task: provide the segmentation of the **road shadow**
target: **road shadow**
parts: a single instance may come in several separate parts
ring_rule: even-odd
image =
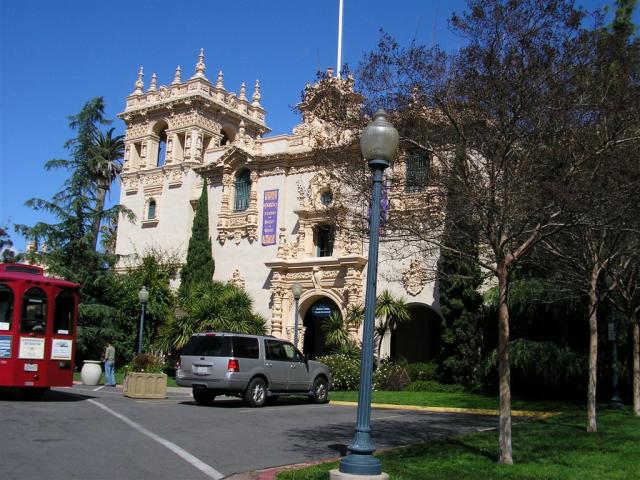
[[[497,417],[487,416],[447,414],[418,414],[414,412],[395,411],[391,414],[394,418],[372,419],[372,438],[377,449],[387,448],[418,443],[425,443],[484,428],[494,428],[497,423]],[[321,429],[315,428],[293,428],[282,434],[290,440],[287,449],[293,452],[304,452],[311,457],[327,455],[328,451],[338,451],[342,456],[344,451],[339,448],[350,443],[355,433],[355,422],[344,422],[340,423],[328,424]],[[314,442],[309,442],[309,438],[314,438]]]
[[[47,403],[64,402],[76,402],[96,398],[95,396],[87,395],[69,391],[54,390],[50,390],[46,392],[39,398],[30,397],[28,393],[26,395],[21,390],[16,388],[17,389],[0,389],[0,401],[29,402]]]

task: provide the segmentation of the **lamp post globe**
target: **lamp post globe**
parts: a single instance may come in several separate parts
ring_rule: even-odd
[[[379,232],[380,222],[380,209],[383,172],[395,158],[399,142],[398,132],[388,120],[386,112],[378,109],[373,119],[362,132],[360,143],[363,157],[367,162],[372,172],[373,187],[369,222],[369,233],[370,231],[365,300],[365,316],[363,326],[362,353],[356,428],[354,439],[348,447],[349,454],[341,459],[339,470],[340,474],[358,475],[372,477],[381,475],[382,469],[380,462],[373,454],[375,447],[371,438],[370,429],[374,331]]]
[[[139,333],[138,346],[137,353],[140,354],[142,353],[142,349],[144,329],[144,324],[145,306],[148,301],[149,297],[149,293],[144,285],[138,293],[138,298],[141,305],[141,311]]]
[[[299,282],[295,282],[291,287],[291,290],[295,301],[294,324],[294,346],[298,349],[298,327],[299,305],[299,300],[301,296],[303,291],[303,287]]]

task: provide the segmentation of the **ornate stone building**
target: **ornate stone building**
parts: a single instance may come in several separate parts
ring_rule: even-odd
[[[305,121],[290,134],[262,137],[268,133],[258,80],[249,97],[244,82],[238,94],[227,91],[221,70],[212,82],[205,74],[204,52],[200,51],[194,75],[184,81],[179,66],[170,85],[158,86],[155,74],[145,92],[141,67],[133,92],[127,97],[125,111],[118,116],[126,123],[125,154],[120,202],[138,216],[135,223],[120,219],[115,253],[123,257],[142,253],[150,246],[186,255],[195,207],[206,177],[208,185],[210,230],[216,267],[214,279],[232,282],[245,288],[253,297],[256,310],[266,316],[272,335],[293,339],[294,303],[291,286],[298,281],[304,288],[300,301],[299,339],[305,353],[320,354],[323,348],[322,318],[335,309],[345,314],[349,305],[364,303],[367,245],[343,231],[335,231],[326,212],[333,199],[331,172],[314,163],[312,129]],[[432,359],[438,335],[438,324],[433,283],[429,282],[424,267],[414,259],[394,259],[393,245],[382,248],[378,292],[387,289],[408,301],[413,319],[397,331],[396,338],[385,339],[383,352],[415,361]]]

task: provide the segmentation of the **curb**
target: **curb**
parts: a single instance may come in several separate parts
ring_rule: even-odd
[[[475,414],[499,416],[499,410],[493,409],[460,408],[456,407],[438,407],[420,406],[374,403],[373,403],[371,405],[372,408],[432,412],[437,413],[452,413]],[[533,411],[525,410],[512,410],[510,415],[539,419],[545,419],[561,414],[558,412]],[[352,406],[357,407],[357,402],[343,401],[337,401],[331,400],[330,404],[345,406]]]

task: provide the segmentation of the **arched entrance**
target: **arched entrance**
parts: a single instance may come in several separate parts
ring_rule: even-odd
[[[323,321],[334,311],[340,312],[339,307],[329,298],[323,297],[313,303],[307,311],[303,320],[304,332],[303,353],[308,355],[313,359],[327,353],[324,330],[323,332],[322,327]]]
[[[409,305],[409,310],[412,318],[408,321],[399,323],[397,328],[391,337],[391,358],[396,359],[406,359],[409,363],[420,362],[428,362],[433,360],[437,357],[440,346],[441,338],[440,316],[432,309],[425,305]]]

